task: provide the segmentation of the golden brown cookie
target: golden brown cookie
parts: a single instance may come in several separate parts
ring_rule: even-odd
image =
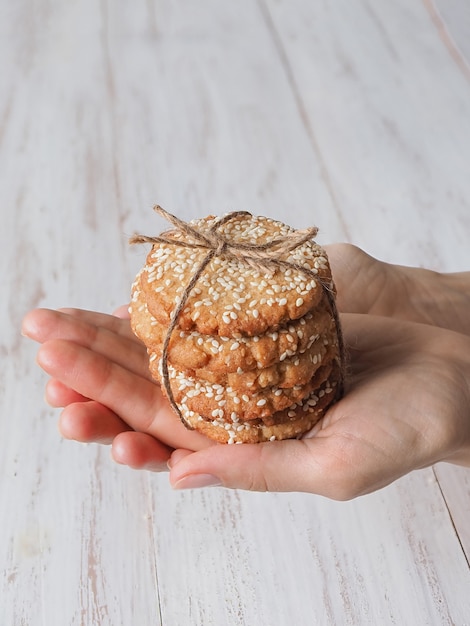
[[[336,400],[342,389],[342,345],[338,318],[334,302],[335,290],[326,254],[313,240],[316,228],[298,231],[271,219],[243,213],[229,214],[221,218],[207,217],[187,224],[162,212],[177,227],[157,237],[136,236],[135,241],[152,243],[152,248],[133,285],[130,312],[132,329],[147,347],[151,375],[160,382],[173,407],[187,425],[220,442],[231,443],[255,442],[294,437],[310,429],[330,404]]]
[[[253,368],[246,370],[239,369],[234,372],[228,372],[221,368],[217,370],[200,368],[195,369],[188,366],[181,368],[176,364],[175,368],[182,373],[193,378],[224,387],[229,387],[235,391],[251,394],[266,388],[272,387],[287,388],[307,384],[326,358],[336,353],[336,348],[334,333],[320,336],[308,346],[308,350],[297,352],[265,368]],[[150,363],[150,368],[154,378],[159,376],[158,368],[162,354],[161,345],[153,351],[149,349]],[[169,358],[168,363],[173,365]]]
[[[176,370],[169,365],[169,376],[174,398],[178,404],[184,403],[192,410],[207,419],[218,417],[227,421],[235,414],[247,421],[257,419],[270,420],[272,415],[287,408],[296,402],[300,402],[321,385],[329,376],[332,370],[333,364],[331,360],[317,369],[313,377],[305,384],[288,388],[270,387],[251,393],[241,393],[231,388],[196,379]]]
[[[194,429],[220,443],[234,444],[239,443],[257,443],[298,437],[307,432],[321,419],[326,408],[334,402],[337,389],[337,376],[335,372],[335,378],[324,382],[319,389],[312,393],[300,403],[296,403],[273,415],[270,423],[265,423],[261,420],[248,421],[241,419],[236,419],[230,423],[219,418],[208,421],[191,409],[184,402],[180,405],[182,417],[189,428]]]
[[[325,253],[321,247],[312,241],[308,241],[295,249],[280,255],[281,260],[303,266],[319,278],[314,279],[304,273],[283,267],[273,267],[270,276],[264,268],[257,268],[237,260],[215,256],[201,273],[196,285],[190,293],[185,307],[178,317],[178,328],[185,331],[195,330],[207,335],[233,336],[237,333],[250,336],[262,334],[269,329],[275,329],[287,321],[300,318],[319,303],[323,294],[320,278],[332,288],[331,273]],[[196,243],[176,230],[168,234],[176,243],[157,243],[153,245],[139,280],[149,312],[163,325],[168,325],[171,314],[182,296],[196,269],[208,253],[206,249],[178,246],[178,241]],[[222,225],[216,232],[226,239],[253,245],[260,245],[296,232],[292,228],[272,219],[244,214]],[[209,232],[216,219],[211,217],[189,222],[203,234]]]
[[[261,335],[247,336],[236,333],[235,337],[207,335],[196,331],[184,331],[175,329],[170,340],[168,359],[177,369],[192,370],[207,370],[213,372],[233,373],[268,367],[309,350],[314,342],[330,330],[332,319],[327,299],[324,295],[313,313],[309,311],[299,319],[287,322],[276,330],[270,329]],[[139,287],[140,282],[138,277],[133,289],[133,296],[130,306],[132,325],[135,333],[152,352],[161,352],[168,325],[160,322],[149,312],[143,291]]]

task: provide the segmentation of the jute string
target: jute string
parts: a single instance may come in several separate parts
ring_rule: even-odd
[[[215,220],[207,232],[203,233],[195,227],[171,214],[158,205],[153,210],[173,225],[176,230],[169,230],[153,237],[137,234],[130,238],[130,244],[149,243],[153,245],[160,243],[186,248],[197,248],[207,250],[207,254],[195,268],[191,279],[185,288],[177,305],[172,312],[163,344],[161,364],[163,386],[171,405],[182,421],[187,425],[174,398],[168,370],[168,352],[172,334],[177,325],[179,316],[204,270],[214,257],[241,262],[257,270],[272,276],[277,268],[292,269],[320,283],[328,301],[331,313],[336,325],[340,364],[340,379],[338,383],[337,397],[342,397],[344,386],[345,356],[344,342],[334,294],[331,289],[329,281],[325,281],[314,272],[300,264],[284,260],[282,257],[315,237],[319,230],[315,226],[300,230],[295,230],[282,237],[260,244],[253,244],[227,240],[219,229],[224,224],[240,216],[252,217],[250,213],[245,211],[231,212]]]

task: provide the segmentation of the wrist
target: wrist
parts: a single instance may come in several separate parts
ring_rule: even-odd
[[[470,317],[468,313],[470,309],[470,272],[446,274],[419,268],[409,268],[400,266],[396,268],[401,280],[402,298],[397,298],[397,310],[402,307],[398,316],[409,320],[445,328],[466,335],[470,335]]]

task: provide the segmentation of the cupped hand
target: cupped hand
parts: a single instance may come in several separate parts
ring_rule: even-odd
[[[399,322],[378,316],[349,314],[342,317],[345,335],[350,354],[350,377],[346,396],[331,408],[315,429],[306,438],[261,444],[234,446],[217,446],[195,452],[179,450],[172,454],[170,481],[175,488],[190,488],[215,484],[233,488],[264,491],[299,491],[315,493],[336,499],[349,499],[378,489],[411,471],[443,461],[470,465],[470,339],[453,332],[413,323]]]
[[[195,450],[212,444],[207,438],[184,427],[163,396],[160,388],[149,376],[147,351],[132,332],[129,321],[121,309],[118,313],[121,317],[74,309],[64,309],[60,311],[38,309],[28,313],[23,322],[22,333],[42,344],[37,355],[37,362],[51,377],[46,387],[46,399],[53,407],[64,407],[60,417],[59,428],[64,437],[84,442],[112,443],[114,460],[134,467],[155,470],[166,469],[166,463],[173,449],[182,447]]]
[[[60,312],[37,310],[25,316],[23,332],[43,345],[38,354],[39,364],[52,376],[46,388],[46,398],[52,406],[64,407],[60,417],[59,428],[64,436],[78,441],[112,443],[114,460],[134,467],[155,470],[166,469],[166,463],[174,449],[179,449],[172,457],[173,465],[191,452],[213,445],[206,438],[185,429],[170,409],[159,388],[149,377],[146,350],[131,332],[127,307],[121,307],[113,316],[68,308]],[[330,425],[337,421],[358,427],[359,420],[343,422],[339,419],[349,415],[349,406],[356,416],[355,401],[369,394],[368,410],[373,411],[374,401],[378,402],[377,413],[383,416],[387,410],[380,397],[389,398],[388,381],[376,376],[384,367],[389,370],[389,362],[380,363],[379,356],[390,354],[390,341],[385,339],[400,331],[400,321],[393,331],[391,325],[386,326],[387,332],[371,332],[388,321],[373,318],[371,314],[448,328],[470,335],[470,319],[467,313],[470,305],[469,273],[445,275],[421,269],[390,265],[374,259],[358,248],[348,244],[336,244],[327,247],[338,291],[338,305],[341,312],[369,314],[355,323],[357,344],[364,348],[352,350],[352,364],[354,375],[347,397],[329,412],[315,441],[331,434]],[[373,355],[370,362],[376,365],[362,369],[367,380],[357,388],[357,377],[369,349]],[[353,316],[343,316],[347,337],[350,341]],[[296,442],[285,442],[281,444],[288,455],[291,448],[298,450]],[[178,466],[178,472],[173,471],[173,481],[183,487],[178,477],[183,467]],[[418,337],[431,330],[414,325]],[[410,353],[397,351],[397,358],[406,360]],[[243,454],[259,454],[263,447],[253,453],[245,445]],[[390,404],[390,416],[397,414],[398,407]],[[401,464],[399,474],[404,473],[407,464]],[[224,448],[219,454],[234,454]],[[394,479],[385,471],[387,482]],[[368,416],[365,420],[368,429],[371,425]],[[352,482],[346,482],[346,492],[351,486]],[[353,480],[349,473],[344,480]]]

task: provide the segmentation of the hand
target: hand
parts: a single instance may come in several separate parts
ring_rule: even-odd
[[[113,442],[113,456],[117,461],[134,467],[155,470],[163,469],[173,447],[185,447],[191,451],[212,444],[195,433],[188,433],[174,418],[156,385],[148,377],[146,351],[131,332],[124,306],[115,314],[123,319],[97,313],[69,310],[67,325],[58,313],[50,311],[34,311],[25,318],[24,333],[46,344],[39,356],[40,362],[53,377],[47,386],[46,397],[52,405],[65,407],[60,420],[60,429],[64,436],[81,441]],[[454,328],[463,332],[468,331],[468,290],[469,274],[443,275],[415,268],[402,268],[377,261],[356,247],[346,244],[336,244],[327,248],[339,292],[338,304],[342,311],[381,314]],[[137,399],[130,418],[124,404],[119,403],[120,389],[116,397],[115,411],[103,404],[106,398],[105,389],[99,389],[93,372],[108,369],[113,370],[114,364],[127,381],[131,396],[134,391],[134,377],[138,377],[151,387],[156,397],[147,402]],[[62,365],[64,345],[60,341],[50,343],[50,339],[60,339],[76,344],[68,354],[69,366],[77,372],[87,364],[89,376],[84,372],[77,384]],[[177,436],[167,447],[151,435],[161,435],[166,443],[173,428],[184,439],[191,434],[190,446]],[[148,414],[165,416],[165,421],[157,427],[155,421],[146,432]],[[71,391],[68,385],[84,385],[88,390],[89,398]],[[91,336],[107,336],[107,342],[91,341]],[[173,462],[182,454],[189,454],[187,450],[173,455]],[[155,412],[154,401],[160,404]],[[56,370],[58,378],[53,378]]]
[[[385,263],[373,258],[360,249],[350,244],[333,244],[326,247],[338,291],[338,309],[344,313],[361,313],[378,315],[433,325],[470,335],[470,272],[443,274],[420,268],[407,267]]]
[[[116,461],[138,468],[144,467],[156,471],[167,468],[166,463],[174,447],[196,450],[213,443],[198,433],[187,430],[169,406],[158,385],[152,381],[148,371],[148,359],[146,349],[131,331],[129,320],[94,312],[71,309],[59,311],[39,309],[28,313],[23,322],[23,333],[42,344],[37,357],[38,363],[51,377],[46,388],[46,399],[53,407],[65,407],[61,414],[59,428],[64,437],[84,442],[113,443],[113,457]],[[126,315],[122,309],[117,314]]]
[[[346,396],[328,411],[323,419],[306,438],[262,444],[235,446],[217,446],[196,452],[178,450],[172,454],[170,481],[175,488],[184,488],[220,484],[227,487],[256,490],[312,492],[336,499],[349,499],[378,489],[413,470],[444,461],[470,466],[470,338],[446,330],[369,315],[345,315],[343,322],[345,338],[351,354],[351,375]]]

